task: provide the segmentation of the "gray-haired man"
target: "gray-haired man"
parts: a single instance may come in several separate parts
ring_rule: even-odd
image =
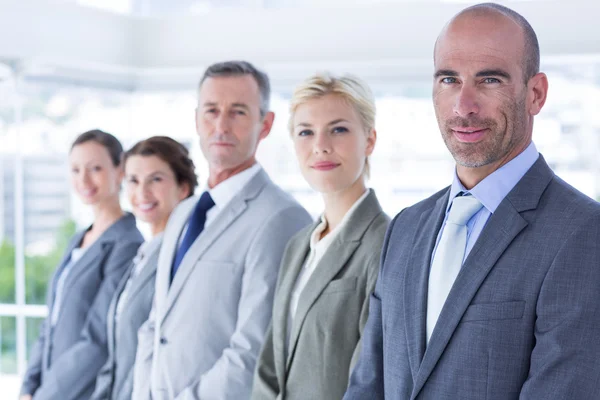
[[[269,134],[275,116],[269,110],[269,78],[246,62],[224,62],[209,67],[200,83],[196,116],[196,127],[202,151],[209,165],[209,177],[204,193],[200,196],[184,201],[173,213],[166,228],[157,270],[155,302],[148,321],[140,329],[134,381],[133,399],[185,399],[220,400],[249,398],[254,367],[271,316],[272,302],[281,256],[290,237],[311,221],[308,212],[272,182],[254,158],[259,142]]]

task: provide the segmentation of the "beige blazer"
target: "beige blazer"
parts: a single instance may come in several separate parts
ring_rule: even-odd
[[[312,224],[295,235],[287,246],[283,259],[273,309],[273,318],[255,372],[252,400],[306,400],[332,400],[341,399],[347,387],[350,371],[357,358],[360,339],[368,314],[369,297],[374,288],[379,268],[380,253],[389,219],[382,209],[373,190],[357,208],[319,262],[301,294],[290,335],[290,343],[286,352],[286,337],[290,300],[298,276],[310,252],[310,237],[319,222]]]

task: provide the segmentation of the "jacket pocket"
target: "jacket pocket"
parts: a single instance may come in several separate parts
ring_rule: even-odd
[[[468,307],[461,321],[463,322],[476,321],[504,320],[515,319],[519,319],[523,317],[525,308],[525,301],[509,301],[505,302],[485,303],[478,304],[474,304]]]
[[[352,277],[350,278],[346,278],[334,280],[329,283],[325,288],[322,293],[323,295],[326,294],[342,292],[350,291],[354,291],[356,289],[356,285],[357,277]]]

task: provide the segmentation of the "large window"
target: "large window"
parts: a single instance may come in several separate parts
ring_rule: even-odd
[[[84,87],[66,83],[40,82],[21,82],[17,85],[13,82],[0,82],[0,256],[0,386],[18,389],[19,375],[25,371],[28,352],[37,337],[40,325],[47,312],[45,302],[47,284],[62,255],[68,241],[74,232],[91,221],[90,210],[82,206],[70,190],[67,159],[70,144],[76,135],[88,129],[100,128],[115,134],[127,148],[140,139],[155,135],[168,135],[181,141],[189,147],[197,166],[201,184],[207,179],[206,164],[201,155],[194,127],[195,91],[193,87],[185,91],[129,92]],[[377,120],[378,142],[371,160],[372,169],[369,185],[375,189],[386,212],[391,215],[439,190],[451,182],[454,164],[440,137],[431,100],[431,81],[412,82],[391,82],[389,89],[379,83],[375,89],[378,112]],[[535,123],[534,138],[538,148],[559,175],[585,193],[596,198],[600,193],[600,159],[597,155],[600,143],[600,64],[594,61],[573,63],[568,60],[546,64],[550,82],[548,103]],[[258,158],[275,182],[291,193],[316,217],[322,210],[321,197],[311,189],[301,176],[287,130],[288,106],[291,88],[273,94],[272,107],[277,116],[271,135],[260,145]]]

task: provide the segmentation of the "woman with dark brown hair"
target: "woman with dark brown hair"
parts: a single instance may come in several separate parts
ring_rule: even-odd
[[[135,360],[137,345],[137,330],[148,318],[154,295],[154,283],[159,251],[162,241],[162,235],[170,215],[180,201],[192,195],[197,184],[194,166],[185,147],[169,137],[157,136],[139,142],[125,154],[126,190],[136,218],[150,225],[152,237],[142,245],[128,272],[118,286],[109,308],[107,326],[108,359],[98,375],[93,399],[130,399],[133,387],[133,367]]]

